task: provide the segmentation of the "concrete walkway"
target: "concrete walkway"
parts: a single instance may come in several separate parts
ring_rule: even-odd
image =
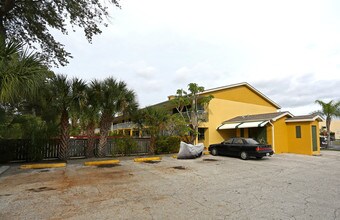
[[[339,150],[340,152],[340,145],[334,145],[334,144],[330,146],[326,149],[335,150]]]
[[[0,166],[0,175],[10,168],[9,166]]]

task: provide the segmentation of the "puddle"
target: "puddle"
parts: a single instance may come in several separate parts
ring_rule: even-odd
[[[37,188],[33,188],[26,190],[28,191],[35,192],[39,192],[46,191],[57,190],[55,188],[47,187],[41,187]]]
[[[203,159],[203,161],[219,161],[216,159]]]
[[[150,160],[152,161],[144,161],[144,163],[155,164],[156,163],[160,163],[162,161],[154,161]]]
[[[173,168],[174,169],[183,170],[187,169],[183,166],[176,166],[171,168]]]
[[[13,194],[4,194],[0,195],[0,197],[5,196],[11,196]]]
[[[103,165],[98,165],[97,168],[109,168],[118,166],[122,166],[119,164],[101,164]]]
[[[49,172],[51,170],[46,170],[48,169],[44,170],[40,170],[39,173],[45,172]]]

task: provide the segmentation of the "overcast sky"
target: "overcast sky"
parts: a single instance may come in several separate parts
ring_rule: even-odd
[[[202,1],[198,0],[120,0],[122,10],[115,9],[111,10],[111,20],[108,28],[103,28],[103,34],[94,37],[92,45],[87,42],[82,32],[78,31],[67,36],[57,37],[74,57],[68,66],[53,70],[57,73],[61,73],[89,80],[96,78],[103,79],[109,76],[125,81],[137,94],[141,107],[164,101],[179,88],[186,88],[188,83],[195,82],[207,89],[243,82],[248,82],[282,107],[282,111],[288,110],[295,115],[307,114],[320,108],[314,104],[315,99],[330,100],[340,100],[340,1],[314,0],[219,0]]]

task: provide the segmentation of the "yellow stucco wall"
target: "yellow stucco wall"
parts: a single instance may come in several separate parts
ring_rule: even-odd
[[[283,117],[273,122],[274,128],[274,150],[276,154],[284,153],[288,152],[288,141],[287,137],[288,133],[287,132],[287,128],[285,120],[288,117]],[[269,144],[273,145],[272,141],[271,143],[270,141]]]
[[[288,147],[288,152],[291,153],[304,154],[311,155],[316,154],[320,154],[320,149],[319,134],[318,130],[319,126],[318,120],[313,122],[291,122],[287,123],[288,139],[289,146]],[[312,125],[315,125],[317,129],[316,135],[317,143],[317,151],[313,151],[312,142]],[[296,138],[296,126],[301,126],[301,138]]]
[[[208,113],[208,122],[202,123],[199,127],[208,127],[206,138],[203,142],[205,146],[209,146],[210,144],[217,143],[234,136],[240,136],[235,132],[240,132],[233,130],[222,130],[216,131],[217,127],[220,126],[223,121],[242,115],[248,115],[275,112],[277,111],[277,108],[260,96],[255,93],[246,86],[240,86],[240,87],[229,89],[223,91],[213,92],[208,94],[215,96],[210,102],[207,109]],[[245,135],[247,135],[247,129],[245,129]]]
[[[215,98],[228,100],[233,101],[246,103],[271,107],[272,109],[273,105],[261,96],[256,93],[253,91],[248,87],[244,85],[241,86],[235,87],[209,93],[206,94],[209,95],[213,95]]]

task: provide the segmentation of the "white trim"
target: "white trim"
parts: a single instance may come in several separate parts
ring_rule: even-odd
[[[290,112],[283,112],[285,113],[281,114],[271,120],[275,121],[283,117],[289,115],[287,116],[294,117]]]
[[[267,121],[270,122],[268,123],[272,125],[272,148],[274,152],[275,153],[276,153],[275,150],[275,138],[274,134],[275,136],[274,125],[271,121]]]
[[[325,121],[324,120],[323,118],[319,116],[315,116],[315,117],[307,119],[294,119],[286,120],[287,123],[292,122],[310,122],[314,121],[318,119],[321,121]]]

